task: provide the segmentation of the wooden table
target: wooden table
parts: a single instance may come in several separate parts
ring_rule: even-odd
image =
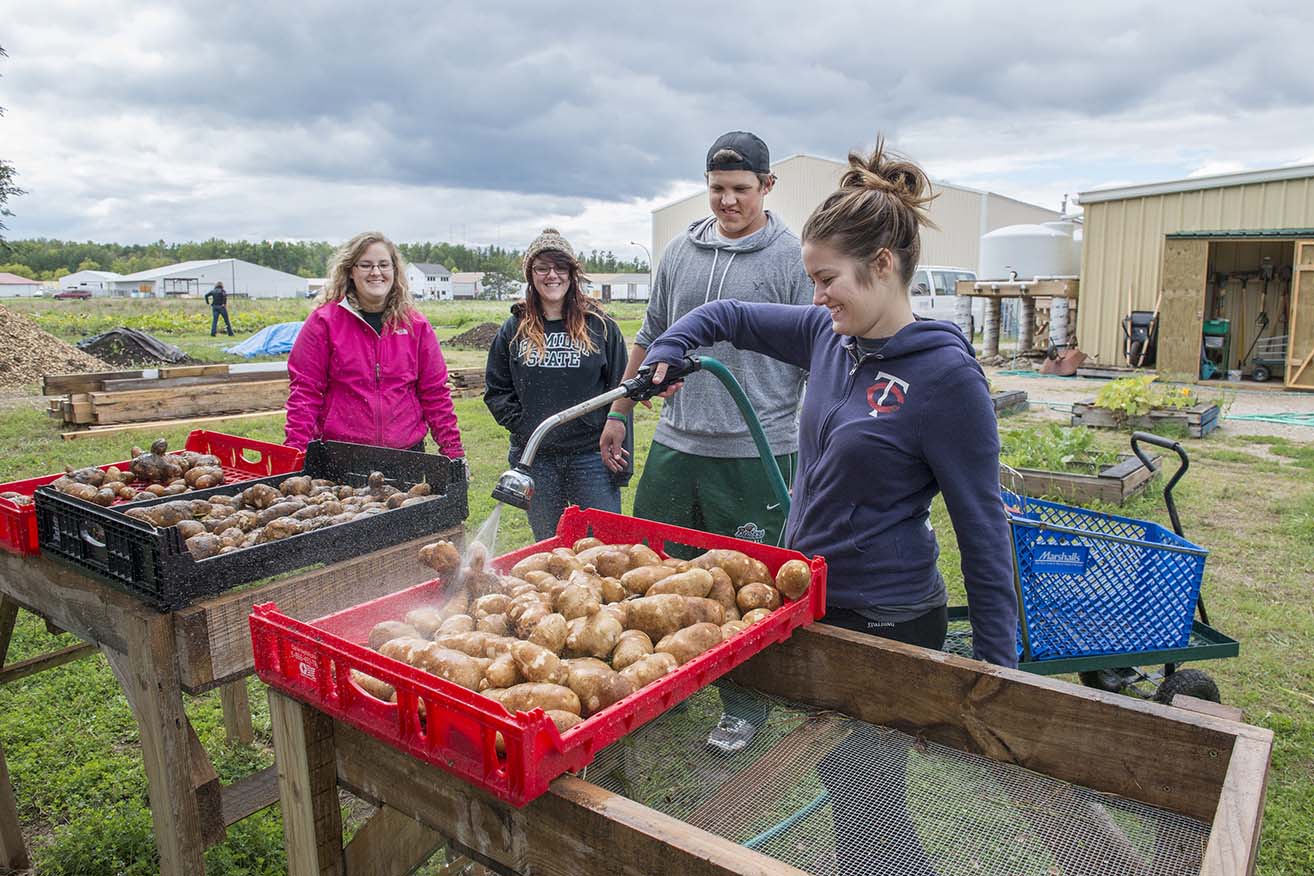
[[[183,696],[220,688],[228,738],[250,743],[252,735],[245,680],[253,668],[248,618],[253,604],[274,600],[284,612],[301,619],[312,619],[432,578],[433,572],[417,563],[417,547],[436,538],[461,539],[462,526],[435,535],[255,587],[224,594],[172,613],[159,613],[129,595],[49,559],[0,553],[0,685],[100,650],[121,686],[137,721],[162,875],[204,873],[203,851],[225,839],[227,826],[277,801],[278,786],[273,766],[228,785],[222,784],[183,708]],[[48,626],[76,634],[84,643],[4,667],[4,657],[19,607],[46,618]],[[30,866],[19,829],[12,788],[0,746],[0,870]]]
[[[1078,784],[1169,809],[1212,824],[1201,873],[1215,876],[1250,872],[1256,855],[1272,733],[1220,716],[1220,706],[1201,714],[1120,696],[819,625],[798,630],[789,641],[769,648],[732,674],[735,681],[770,694],[824,708]],[[799,870],[573,776],[558,778],[543,797],[518,810],[436,767],[424,763],[271,688],[269,696],[290,876],[406,874],[443,844],[501,873],[564,874],[629,874],[802,876]],[[338,796],[339,785],[380,808],[344,848]]]

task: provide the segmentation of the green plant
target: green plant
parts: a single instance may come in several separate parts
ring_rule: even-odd
[[[1181,410],[1194,406],[1198,401],[1195,391],[1188,387],[1172,388],[1157,384],[1155,376],[1138,376],[1110,381],[1097,392],[1095,406],[1109,411],[1121,422],[1131,417],[1144,416],[1154,409],[1166,409]]]
[[[1022,429],[1001,433],[1001,461],[1011,467],[1060,471],[1075,469],[1086,471],[1097,470],[1118,460],[1118,454],[1096,447],[1094,433],[1084,428],[1069,428],[1050,424],[1026,429]]]

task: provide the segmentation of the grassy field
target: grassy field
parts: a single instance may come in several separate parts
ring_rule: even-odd
[[[1177,492],[1187,536],[1210,549],[1204,591],[1215,626],[1242,641],[1240,658],[1204,666],[1217,679],[1224,701],[1242,708],[1249,722],[1272,729],[1276,735],[1258,872],[1267,876],[1303,876],[1314,871],[1314,612],[1310,589],[1314,559],[1314,445],[1263,436],[1228,436],[1225,429],[1207,440],[1186,442],[1194,464]],[[18,798],[23,827],[42,874],[145,874],[154,872],[151,826],[134,720],[102,657],[93,657],[0,687],[0,731]],[[34,405],[18,403],[0,412],[0,482],[122,457],[137,437],[61,442],[56,426]],[[273,762],[263,687],[250,681],[257,740],[251,748],[225,744],[217,693],[188,699],[187,710],[226,781]],[[228,840],[206,854],[211,874],[285,873],[281,827],[276,807],[231,827]],[[505,465],[506,439],[477,399],[458,400],[457,411],[474,474],[469,526],[476,527],[493,510],[488,491]],[[19,660],[74,641],[68,636],[52,637],[38,619],[23,612],[8,659]],[[435,305],[433,318],[446,337],[480,321],[497,321],[505,305]],[[956,605],[964,601],[958,551],[943,505],[937,500],[932,513],[942,546],[941,567]],[[280,442],[283,418],[273,416],[209,427]],[[499,552],[531,541],[525,514],[508,509],[502,516]],[[1168,523],[1158,491],[1153,489],[1119,513]],[[640,408],[636,457],[643,462],[656,417]],[[1125,435],[1099,432],[1095,443],[1108,450],[1125,448]],[[34,309],[53,325],[55,306],[80,302],[42,302]],[[1007,430],[1041,421],[1039,413],[1007,419]],[[188,430],[180,428],[163,434],[178,446]],[[632,507],[632,487],[624,492],[624,508]],[[638,315],[620,314],[632,328]]]

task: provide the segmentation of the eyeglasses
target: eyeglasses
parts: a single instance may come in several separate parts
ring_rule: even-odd
[[[393,264],[390,262],[381,262],[377,263],[367,262],[358,262],[353,266],[364,273],[368,274],[377,268],[382,273],[390,273],[393,269]]]
[[[552,273],[564,277],[569,275],[569,269],[550,265],[535,265],[532,269],[535,275],[541,277],[545,277]]]

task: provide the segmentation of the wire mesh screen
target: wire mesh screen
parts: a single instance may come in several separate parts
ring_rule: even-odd
[[[1036,874],[1040,876],[1176,876],[1199,873],[1210,825],[1163,810],[1098,792],[839,715],[778,702],[726,683],[709,688],[600,753],[584,778],[672,816],[814,874],[929,876],[933,874]],[[720,688],[739,714],[755,711],[766,720],[746,748],[730,756],[707,746],[706,738],[723,709]]]

